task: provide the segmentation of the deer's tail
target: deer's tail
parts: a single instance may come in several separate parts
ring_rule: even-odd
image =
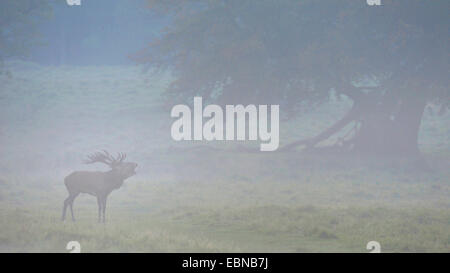
[[[73,174],[73,173],[69,175],[64,178],[64,183],[68,191],[70,192],[72,187],[70,185],[71,178]]]

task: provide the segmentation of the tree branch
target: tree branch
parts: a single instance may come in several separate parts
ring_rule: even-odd
[[[305,146],[309,148],[313,147],[320,142],[328,138],[340,130],[353,120],[356,120],[360,112],[359,107],[356,107],[357,104],[355,103],[352,108],[345,116],[330,127],[324,131],[314,137],[293,142],[280,148],[279,151],[286,151],[294,148],[298,146]]]

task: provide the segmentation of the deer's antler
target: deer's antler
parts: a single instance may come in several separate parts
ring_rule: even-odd
[[[104,152],[97,152],[93,154],[87,156],[87,160],[83,162],[87,164],[97,163],[95,162],[103,163],[107,165],[112,168],[123,162],[126,157],[126,154],[122,153],[118,153],[118,155],[116,159],[105,150],[102,151]]]
[[[126,154],[124,153],[118,153],[118,155],[116,159],[116,160],[118,164],[123,162],[125,160],[126,156]]]

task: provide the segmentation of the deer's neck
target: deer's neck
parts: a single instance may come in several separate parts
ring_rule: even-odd
[[[113,170],[111,170],[106,173],[106,182],[110,185],[112,189],[117,189],[121,187],[122,186],[125,179],[121,176],[121,174]]]

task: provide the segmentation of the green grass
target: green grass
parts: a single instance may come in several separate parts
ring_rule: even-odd
[[[265,206],[249,208],[217,209],[196,208],[180,209],[162,214],[140,213],[132,213],[119,209],[110,214],[107,224],[99,224],[95,222],[95,215],[84,210],[78,222],[61,222],[56,215],[35,210],[13,209],[0,209],[3,222],[1,226],[0,243],[2,251],[35,252],[65,252],[64,248],[67,242],[74,240],[81,242],[83,252],[242,252],[366,252],[365,245],[372,240],[380,241],[384,252],[448,252],[450,248],[449,214],[448,210],[412,208],[406,209],[351,207],[353,208],[320,208],[312,206],[298,207]]]
[[[448,174],[446,168],[429,173],[397,168],[382,168],[378,165],[337,165],[333,159],[318,162],[297,153],[281,154],[271,157],[255,154],[245,154],[215,153],[186,155],[182,158],[166,155],[160,161],[169,160],[177,169],[179,177],[154,180],[140,177],[132,178],[119,190],[112,193],[109,199],[106,224],[96,224],[97,211],[95,198],[85,195],[78,198],[75,204],[76,222],[60,222],[61,203],[66,194],[62,183],[57,181],[44,188],[37,184],[20,183],[21,179],[11,180],[3,177],[0,217],[0,251],[37,252],[64,252],[67,241],[77,240],[81,243],[83,252],[366,252],[366,243],[373,240],[381,242],[382,252],[450,252],[450,211]],[[289,167],[289,162],[303,162],[310,162],[297,168]],[[319,167],[324,164],[331,165],[325,171]],[[222,168],[214,168],[220,160]]]

